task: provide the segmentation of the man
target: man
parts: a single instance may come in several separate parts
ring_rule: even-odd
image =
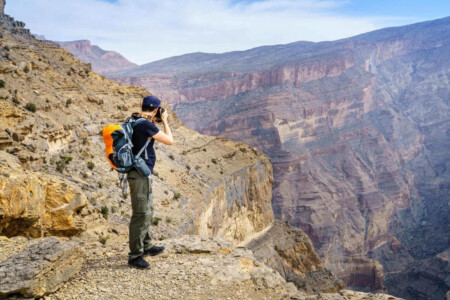
[[[128,264],[134,268],[145,269],[151,265],[143,258],[149,255],[156,255],[164,251],[165,247],[152,246],[149,228],[153,215],[153,207],[152,180],[151,175],[147,177],[142,176],[137,170],[133,169],[128,174],[128,181],[130,188],[132,207],[132,215],[129,227],[129,246],[130,250]],[[155,140],[168,145],[173,145],[173,140],[172,133],[167,121],[169,114],[165,111],[161,114],[161,118],[164,129],[164,132],[160,131],[156,125],[150,120],[154,120],[157,113],[161,110],[160,106],[161,102],[156,96],[147,96],[143,98],[142,107],[142,111],[141,115],[135,118],[145,118],[146,120],[139,123],[134,127],[132,136],[133,152],[135,156],[150,138],[150,142],[143,154],[141,156],[145,161],[151,171],[152,175],[156,159],[155,151],[153,147]]]

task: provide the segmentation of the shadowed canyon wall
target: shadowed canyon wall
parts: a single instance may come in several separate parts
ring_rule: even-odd
[[[305,42],[256,48],[252,50],[219,54],[196,53],[167,59],[139,67],[130,71],[109,75],[119,82],[147,87],[173,104],[178,116],[188,125],[205,134],[223,136],[250,144],[266,153],[271,158],[274,172],[273,205],[275,217],[302,229],[309,235],[325,265],[350,286],[374,289],[388,288],[390,293],[413,299],[424,297],[440,298],[449,289],[448,268],[436,268],[423,273],[427,262],[448,265],[450,180],[450,61],[450,17],[403,27],[385,29],[335,42],[311,43]]]

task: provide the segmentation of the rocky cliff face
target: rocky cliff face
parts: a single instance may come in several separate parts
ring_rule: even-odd
[[[129,61],[124,57],[120,54],[114,51],[106,51],[95,45],[91,45],[91,42],[88,40],[78,40],[80,41],[58,42],[56,43],[71,52],[75,57],[86,63],[91,63],[93,71],[102,74],[120,71],[124,71],[136,67],[137,65]]]
[[[382,290],[384,278],[410,278],[406,284],[416,285],[408,266],[419,265],[448,249],[449,184],[450,180],[449,155],[449,81],[450,65],[446,57],[450,47],[450,18],[444,19],[397,28],[386,29],[340,41],[319,43],[296,43],[217,55],[199,53],[172,58],[143,66],[115,77],[116,81],[144,86],[156,90],[172,103],[179,117],[190,126],[206,134],[223,136],[250,144],[269,155],[273,164],[274,173],[273,206],[276,217],[306,231],[327,266],[349,285]],[[407,296],[387,279],[388,290]],[[444,290],[450,287],[439,280],[429,279]],[[423,295],[412,292],[407,297],[419,298]]]
[[[118,289],[127,289],[123,274],[132,282],[138,282],[142,288],[145,276],[122,268],[126,262],[128,225],[131,209],[127,199],[120,195],[117,176],[105,159],[101,131],[104,126],[111,123],[120,123],[135,110],[139,108],[142,97],[150,92],[141,88],[121,86],[91,71],[91,65],[82,63],[56,44],[36,40],[24,26],[5,15],[0,30],[0,126],[5,131],[0,134],[0,295],[20,294],[30,297],[41,297],[57,290],[62,294],[54,296],[65,298],[69,295],[82,295],[91,284],[102,289],[89,292],[91,297],[115,297]],[[204,294],[228,298],[231,287],[235,288],[233,297],[282,299],[300,293],[293,284],[288,285],[282,276],[256,259],[251,250],[233,246],[253,239],[269,228],[274,221],[271,206],[273,178],[271,164],[266,155],[247,145],[220,138],[202,135],[184,126],[172,110],[168,108],[176,145],[170,147],[163,145],[156,145],[157,162],[153,176],[155,216],[152,221],[154,240],[166,243],[174,254],[164,270],[173,269],[174,265],[190,266],[157,282],[151,290],[134,289],[126,295],[133,297],[144,297],[155,290],[170,290],[170,299],[184,295],[189,280],[188,295]],[[34,237],[49,236],[69,236],[74,243],[63,243],[65,237],[33,241],[19,236]],[[115,282],[113,290],[106,290],[99,281]],[[112,260],[116,273],[105,277],[105,273],[111,273],[106,267]],[[292,251],[282,254],[288,266]],[[315,255],[310,242],[302,240],[309,245],[309,255]],[[321,261],[314,260],[307,268],[313,268]],[[184,234],[198,234],[194,237],[179,237]],[[83,266],[83,256],[87,256],[90,260]],[[211,257],[194,255],[212,253]],[[34,265],[29,270],[29,256]],[[81,276],[75,276],[82,266]],[[63,283],[73,277],[71,284]],[[174,236],[176,241],[165,241]]]

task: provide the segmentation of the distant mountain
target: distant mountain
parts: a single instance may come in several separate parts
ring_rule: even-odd
[[[81,61],[86,63],[90,63],[92,67],[95,72],[103,74],[112,72],[123,71],[128,70],[137,66],[137,65],[127,60],[125,57],[118,53],[113,51],[106,51],[95,45],[91,45],[91,42],[88,40],[78,40],[80,41],[56,42],[61,46],[69,51],[77,58]]]
[[[172,104],[179,117],[189,126],[205,134],[223,136],[252,145],[270,156],[274,169],[274,184],[272,204],[277,218],[303,229],[313,241],[327,267],[352,287],[375,289],[388,288],[389,293],[411,299],[442,299],[449,288],[450,223],[450,17],[396,28],[388,28],[337,41],[316,43],[300,42],[218,54],[194,53],[165,59],[114,75],[115,81],[146,87]]]

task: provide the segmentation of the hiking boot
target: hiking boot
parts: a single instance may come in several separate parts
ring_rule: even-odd
[[[143,256],[140,256],[135,259],[131,260],[129,258],[128,263],[128,265],[135,268],[142,269],[146,269],[150,267],[150,265],[147,261],[143,259]]]
[[[143,255],[142,256],[144,257],[149,256],[153,256],[157,255],[161,253],[165,250],[165,247],[163,246],[152,246],[152,247],[144,251]]]

